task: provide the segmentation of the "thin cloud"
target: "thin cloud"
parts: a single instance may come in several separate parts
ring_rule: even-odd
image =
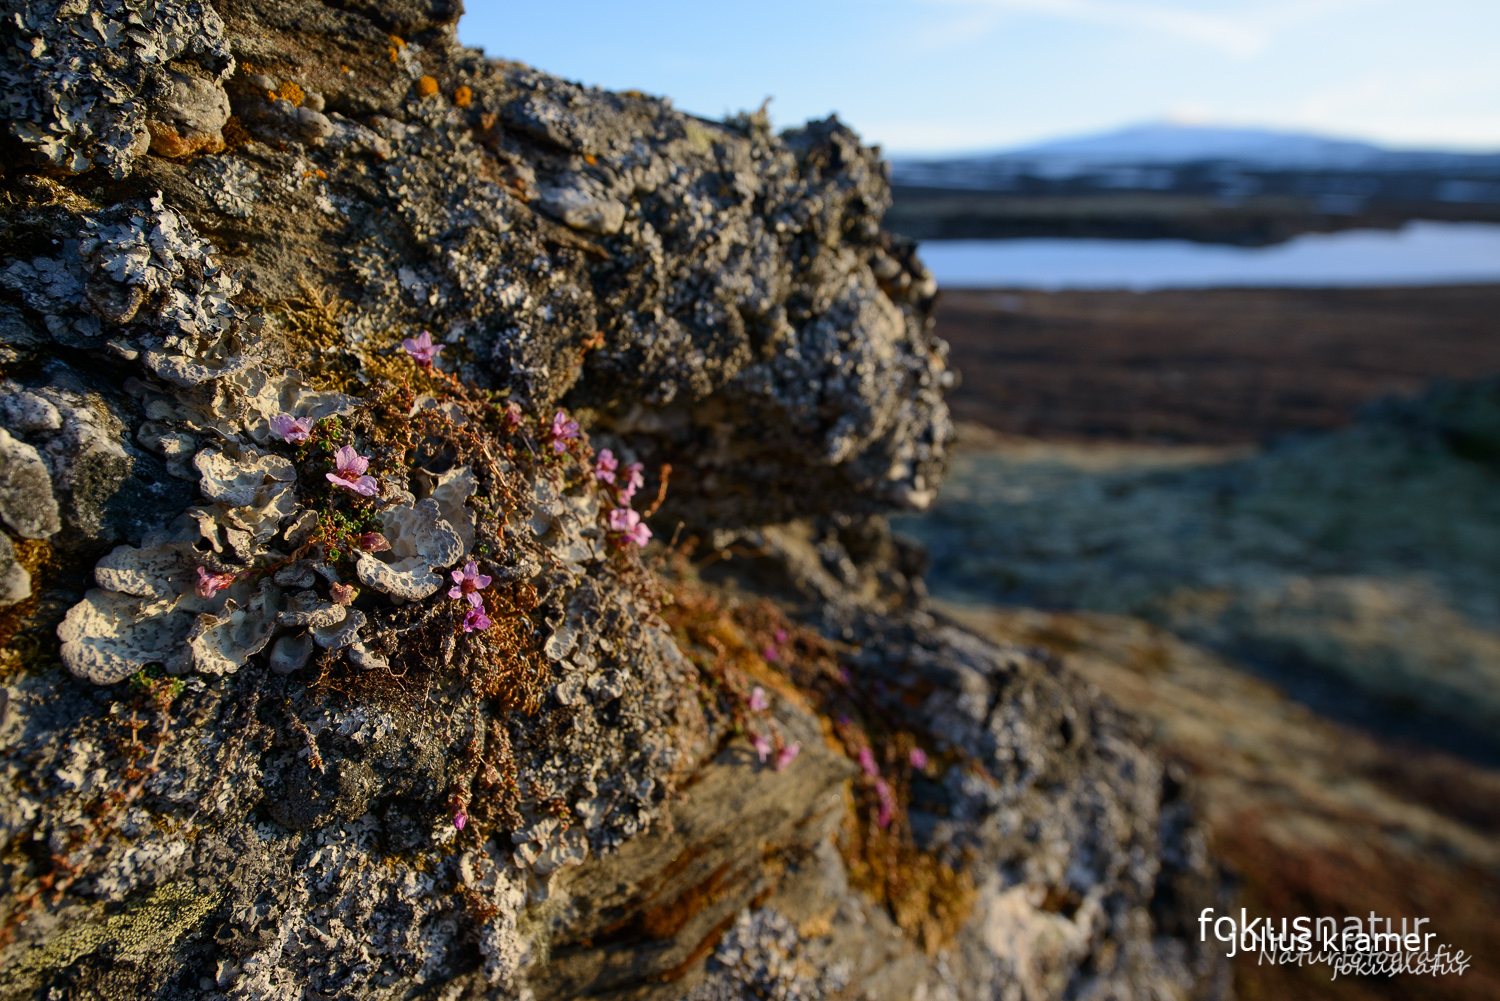
[[[1162,5],[1098,0],[957,0],[957,4],[997,12],[1032,14],[1071,21],[1120,27],[1173,37],[1240,58],[1251,58],[1265,51],[1281,31],[1309,22],[1368,5],[1372,0],[1300,0],[1256,5],[1236,14],[1213,14]]]

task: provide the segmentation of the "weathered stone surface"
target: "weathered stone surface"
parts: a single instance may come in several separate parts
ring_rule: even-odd
[[[881,230],[886,168],[835,119],[773,136],[763,115],[703,122],[656,98],[586,89],[458,46],[455,4],[225,0],[212,10],[159,2],[133,15],[106,5],[6,6],[11,133],[48,163],[4,178],[0,318],[16,376],[1,388],[0,423],[44,463],[60,508],[55,589],[19,625],[57,633],[61,664],[33,656],[9,679],[0,730],[1,995],[172,999],[720,997],[751,989],[814,998],[846,989],[886,997],[1099,991],[1120,996],[1213,996],[1215,969],[1171,920],[1216,878],[1139,734],[1054,666],[939,625],[922,611],[919,558],[872,511],[927,505],[947,460],[946,352],[930,331],[931,279],[910,248]],[[917,931],[897,900],[869,895],[868,857],[832,847],[873,829],[951,891]],[[669,628],[668,588],[751,617],[738,595],[770,594],[822,632],[780,618],[759,649],[730,611],[697,639]],[[921,781],[896,760],[858,764],[829,691],[858,677],[861,718],[935,754]],[[758,553],[696,582],[641,551],[643,516],[664,536],[681,520],[714,550]],[[400,345],[425,330],[443,350],[432,360]],[[27,570],[0,558],[0,583],[20,594]],[[221,84],[236,117],[214,149]],[[911,803],[871,781],[883,767]]]
[[[60,530],[61,525],[48,471],[34,447],[14,439],[0,428],[0,515],[15,532],[25,538],[38,539],[46,538]]]

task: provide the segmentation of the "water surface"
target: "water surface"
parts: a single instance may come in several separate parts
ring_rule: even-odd
[[[942,288],[1119,289],[1137,290],[1226,287],[1366,287],[1500,283],[1500,224],[1418,221],[1397,230],[1354,230],[1329,234],[1305,234],[1282,244],[1253,248],[1195,243],[1177,240],[1127,240],[1039,238],[995,240],[923,241],[920,254]]]

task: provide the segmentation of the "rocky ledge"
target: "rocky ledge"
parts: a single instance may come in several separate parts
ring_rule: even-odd
[[[0,275],[0,788],[0,998],[997,998],[1222,997],[1226,968],[1195,941],[1191,915],[1222,892],[1188,793],[1155,759],[1138,729],[1047,655],[984,642],[925,611],[920,552],[892,537],[880,512],[930,504],[953,436],[941,392],[953,381],[930,319],[935,286],[908,244],[881,230],[889,185],[878,155],[835,119],[774,135],[762,114],[704,122],[653,96],[586,89],[457,45],[458,6],[435,0],[192,3],[179,0],[5,0],[0,53],[6,116]]]

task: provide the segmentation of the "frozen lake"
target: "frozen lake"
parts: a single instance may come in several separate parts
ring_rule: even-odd
[[[1329,234],[1306,234],[1274,246],[1251,248],[1167,240],[1152,241],[1049,238],[997,240],[923,241],[919,252],[941,287],[997,287],[1044,289],[1150,289],[1230,287],[1341,287],[1500,283],[1500,225],[1483,223],[1412,222],[1399,231],[1355,230]]]

